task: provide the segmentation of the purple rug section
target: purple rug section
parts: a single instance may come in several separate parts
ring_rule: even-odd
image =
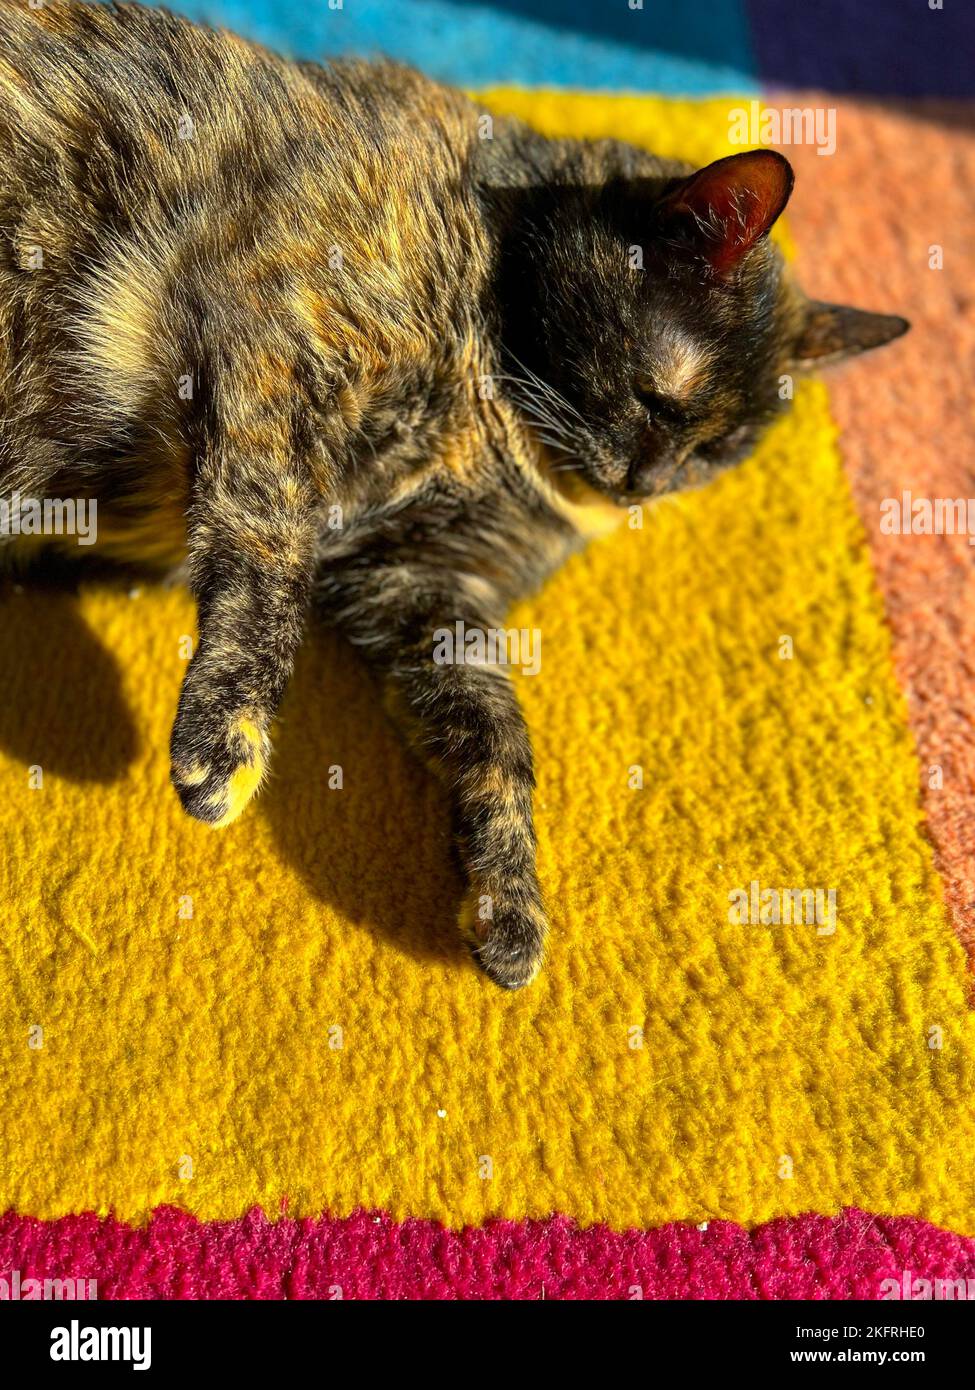
[[[927,0],[777,0],[746,0],[751,42],[761,80],[767,84],[891,98],[906,97],[966,98],[975,95],[975,2],[971,0],[943,0],[943,9],[931,9]]]

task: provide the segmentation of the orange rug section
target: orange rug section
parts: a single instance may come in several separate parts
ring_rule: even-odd
[[[912,320],[913,330],[893,348],[830,378],[830,404],[840,429],[841,450],[877,570],[894,636],[894,657],[918,747],[922,795],[951,914],[972,963],[975,957],[975,549],[964,534],[889,534],[880,529],[884,499],[956,499],[975,498],[975,446],[972,429],[975,352],[975,105],[908,103],[898,106],[836,101],[835,96],[783,94],[772,106],[836,106],[836,152],[820,157],[813,146],[786,149],[797,170],[796,190],[789,211],[800,277],[809,294],[903,314]]]

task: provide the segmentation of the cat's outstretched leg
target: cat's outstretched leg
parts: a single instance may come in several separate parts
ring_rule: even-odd
[[[503,988],[516,989],[530,982],[540,969],[547,925],[536,873],[532,803],[534,776],[530,739],[509,676],[497,666],[435,665],[428,652],[425,660],[410,665],[398,664],[389,677],[389,707],[399,713],[416,746],[429,758],[452,792],[456,841],[468,881],[460,925],[487,975]]]
[[[463,620],[467,631],[490,625],[464,602],[464,577],[443,589],[444,577],[400,565],[371,567],[333,577],[325,606],[384,677],[387,708],[416,749],[447,785],[451,795],[457,845],[468,882],[460,923],[483,970],[499,986],[513,990],[528,984],[540,969],[547,923],[536,872],[533,815],[534,768],[530,738],[510,679],[503,666],[465,662],[463,650],[444,662],[436,635]]]
[[[203,463],[197,479],[188,528],[190,583],[198,604],[199,640],[182,688],[171,740],[172,781],[187,813],[219,827],[230,823],[240,814],[264,778],[269,754],[269,728],[289,679],[303,627],[311,578],[314,541],[313,499],[296,466],[215,466]]]

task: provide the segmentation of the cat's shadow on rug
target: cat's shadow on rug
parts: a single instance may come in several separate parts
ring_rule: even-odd
[[[244,813],[245,818],[264,818],[273,833],[276,853],[297,870],[312,896],[333,909],[341,921],[383,935],[399,950],[420,959],[460,961],[468,955],[457,925],[463,883],[456,863],[446,793],[407,748],[383,712],[380,688],[345,641],[312,624],[307,632],[273,737],[272,774],[264,789]],[[73,583],[57,572],[44,581],[33,576],[20,587],[4,580],[0,592],[0,748],[27,770],[36,767],[77,784],[110,784],[124,778],[140,747],[140,732],[126,702],[119,660],[83,615]],[[175,793],[166,785],[159,790],[172,801],[172,815],[181,816]]]
[[[62,583],[40,584],[32,581],[30,586],[0,585],[0,748],[28,768],[37,768],[76,783],[110,783],[122,778],[138,752],[139,740],[137,728],[125,700],[118,661],[83,617],[76,594]]]
[[[457,925],[463,886],[451,832],[449,807],[444,789],[407,747],[383,711],[380,685],[370,676],[354,649],[334,634],[312,624],[306,635],[273,736],[272,777],[247,815],[262,815],[271,827],[280,857],[298,870],[312,896],[330,905],[344,921],[386,937],[398,950],[419,958],[459,962],[470,957]]]

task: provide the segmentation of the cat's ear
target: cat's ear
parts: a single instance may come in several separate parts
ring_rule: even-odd
[[[720,277],[731,274],[754,245],[767,234],[785,207],[793,187],[794,173],[787,159],[772,150],[755,150],[722,158],[698,171],[668,193],[659,207],[665,221],[679,226],[682,236]]]
[[[793,351],[794,364],[801,368],[827,365],[883,345],[899,337],[909,329],[910,323],[902,317],[869,312],[846,306],[813,301],[808,301],[804,322]]]

